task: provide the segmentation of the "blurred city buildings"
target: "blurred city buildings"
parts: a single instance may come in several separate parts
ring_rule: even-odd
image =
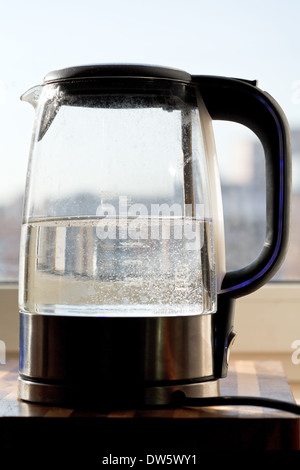
[[[222,182],[222,191],[224,212],[227,268],[229,270],[237,269],[248,264],[257,256],[263,244],[265,235],[265,184],[264,161],[260,144],[256,141],[246,141],[243,150],[246,156],[239,168],[235,171],[235,175],[230,182],[226,180]],[[0,282],[16,282],[18,278],[18,266],[21,220],[22,216],[23,195],[21,194],[8,206],[0,206]],[[291,212],[291,224],[289,248],[286,260],[274,279],[286,281],[300,281],[300,245],[299,241],[300,229],[300,129],[291,129],[293,158],[293,192]]]

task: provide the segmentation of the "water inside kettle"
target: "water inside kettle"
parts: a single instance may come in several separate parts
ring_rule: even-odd
[[[20,308],[25,312],[48,314],[89,316],[168,316],[210,313],[215,311],[215,272],[212,236],[212,221],[204,219],[178,217],[138,218],[123,218],[92,217],[82,218],[66,218],[34,220],[22,226],[22,252],[27,254],[21,263]]]

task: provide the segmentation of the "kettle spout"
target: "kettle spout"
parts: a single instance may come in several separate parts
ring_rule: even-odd
[[[20,99],[29,103],[35,108],[36,108],[41,92],[42,88],[43,87],[39,85],[31,88],[21,95]]]

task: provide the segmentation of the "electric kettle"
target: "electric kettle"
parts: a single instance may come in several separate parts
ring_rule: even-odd
[[[19,302],[20,318],[20,359],[18,385],[18,397],[27,401],[64,404],[83,403],[122,406],[168,405],[178,390],[188,397],[218,397],[220,380],[227,375],[230,348],[234,340],[234,308],[236,299],[257,290],[275,274],[285,256],[289,230],[290,168],[291,150],[288,124],[282,111],[272,97],[258,88],[255,81],[212,76],[196,76],[177,69],[144,65],[113,64],[72,67],[48,73],[42,85],[31,88],[21,98],[35,107],[35,121],[26,180],[20,252]],[[232,272],[226,272],[224,227],[220,180],[211,120],[226,120],[244,124],[256,134],[264,147],[266,171],[266,231],[264,248],[252,263]]]

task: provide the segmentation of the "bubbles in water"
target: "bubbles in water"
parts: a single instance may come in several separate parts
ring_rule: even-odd
[[[192,315],[212,312],[215,308],[215,279],[211,225],[208,220],[189,220],[189,230],[185,230],[187,221],[183,218],[161,218],[154,219],[149,218],[131,219],[114,218],[58,219],[41,220],[24,225],[22,231],[23,255],[20,279],[20,297],[19,301],[21,310],[46,314],[120,316],[151,316]]]

